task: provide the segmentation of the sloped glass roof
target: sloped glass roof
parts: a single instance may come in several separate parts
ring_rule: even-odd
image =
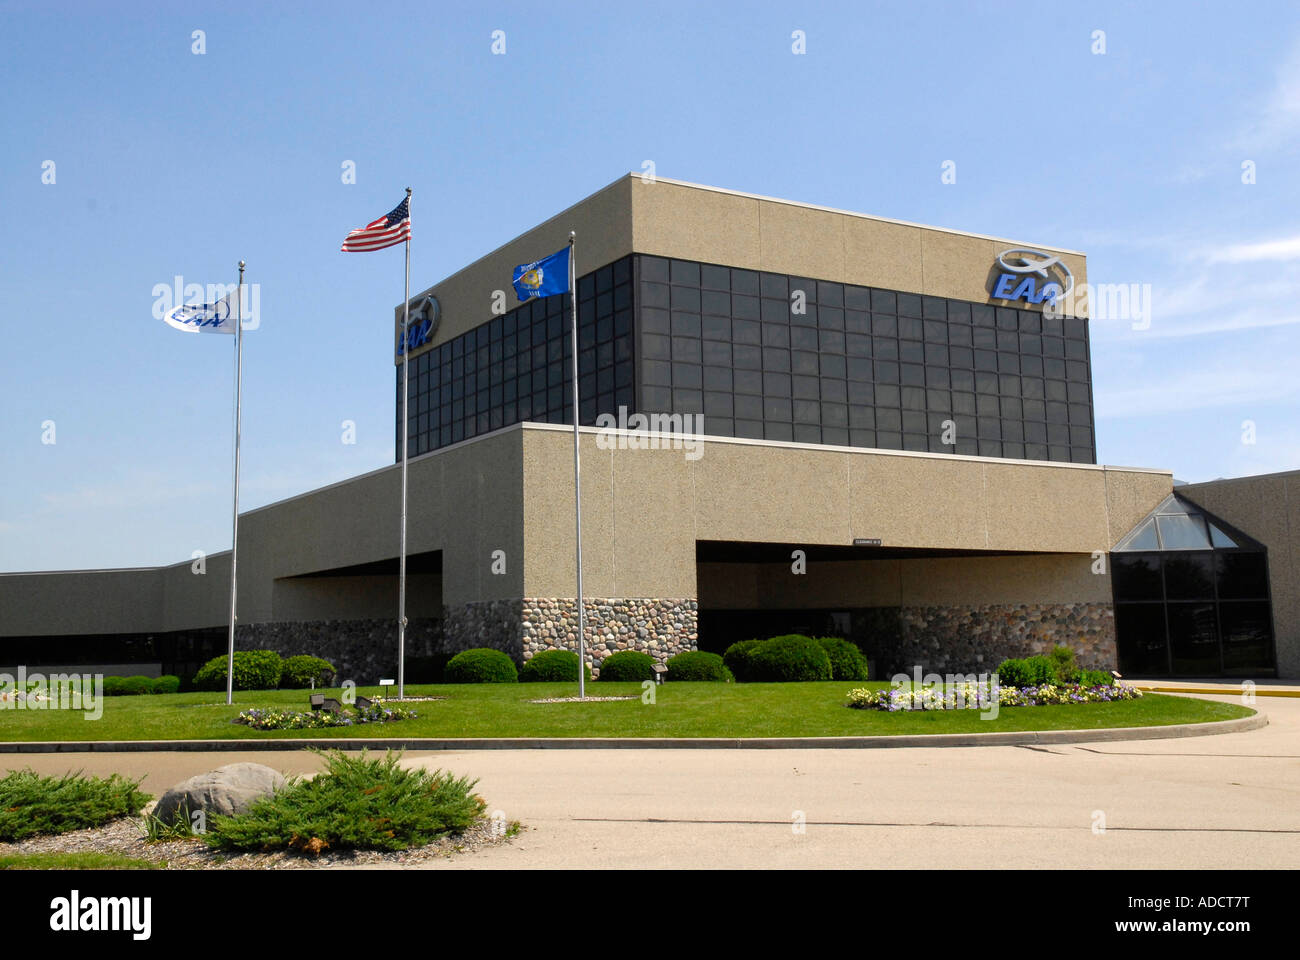
[[[1264,546],[1176,493],[1168,496],[1154,511],[1141,521],[1113,548],[1112,552],[1152,552],[1198,550],[1230,550],[1263,551]]]

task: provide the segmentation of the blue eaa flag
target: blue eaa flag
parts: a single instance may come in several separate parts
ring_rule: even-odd
[[[514,270],[512,282],[519,300],[523,301],[567,292],[569,288],[570,247],[566,248],[538,261],[518,266]]]

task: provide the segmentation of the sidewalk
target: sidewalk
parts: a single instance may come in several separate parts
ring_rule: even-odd
[[[1198,693],[1231,696],[1240,694],[1243,690],[1242,683],[1253,682],[1255,696],[1290,697],[1300,697],[1300,683],[1269,678],[1250,681],[1246,678],[1234,680],[1220,677],[1202,680],[1191,678],[1163,679],[1124,679],[1124,682],[1143,690],[1171,693]]]

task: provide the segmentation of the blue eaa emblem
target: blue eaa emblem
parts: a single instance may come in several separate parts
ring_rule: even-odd
[[[226,298],[210,304],[190,304],[179,306],[172,311],[172,317],[179,324],[198,328],[205,327],[220,327],[225,325],[230,318],[230,305]]]
[[[1023,300],[1035,305],[1046,301],[1055,307],[1057,299],[1070,293],[1074,286],[1074,280],[1071,272],[1058,255],[1030,249],[1013,249],[1002,252],[998,257],[998,262],[1005,272],[999,275],[993,291],[993,297],[1005,300]],[[1049,272],[1053,267],[1057,273],[1055,278]]]
[[[410,314],[410,325],[404,338],[399,328],[398,341],[398,356],[422,346],[431,340],[440,320],[440,306],[436,297],[426,296],[419,301],[412,303]]]

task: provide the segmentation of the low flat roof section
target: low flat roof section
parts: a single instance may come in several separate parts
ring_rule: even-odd
[[[801,548],[808,562],[856,562],[891,559],[973,558],[1003,556],[1032,556],[1034,552],[1026,551],[919,548],[864,544],[852,545],[835,545],[786,543],[732,541],[696,541],[696,558],[698,563],[763,563],[790,564],[792,548]]]
[[[580,430],[583,479],[584,576],[589,596],[692,596],[697,542],[772,543],[851,548],[855,540],[880,540],[880,548],[990,553],[1104,554],[1173,489],[1170,471],[1057,463],[679,435],[657,437],[659,448],[645,448],[646,433]],[[573,596],[573,428],[528,423],[524,429],[525,595]]]

